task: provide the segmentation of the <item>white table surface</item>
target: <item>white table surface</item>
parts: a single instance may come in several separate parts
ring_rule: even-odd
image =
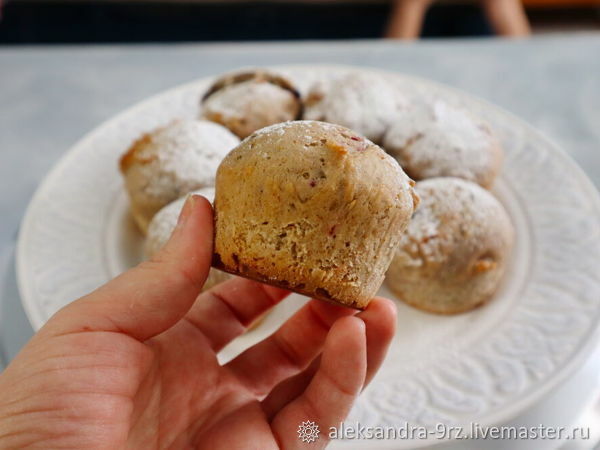
[[[241,66],[307,63],[343,64],[375,67],[417,75],[448,84],[484,98],[516,114],[539,129],[574,158],[596,185],[600,185],[600,34],[553,35],[518,41],[495,39],[432,40],[409,44],[389,41],[306,42],[294,43],[73,46],[34,47],[0,47],[0,360],[10,360],[33,333],[21,307],[15,281],[14,249],[19,223],[30,198],[46,172],[82,135],[124,108],[154,93],[196,78],[235,69]]]

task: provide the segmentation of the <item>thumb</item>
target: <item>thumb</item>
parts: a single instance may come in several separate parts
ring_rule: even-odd
[[[44,327],[53,333],[60,334],[82,331],[108,331],[121,332],[143,341],[163,332],[171,327],[184,317],[199,294],[209,272],[212,257],[213,235],[212,207],[206,198],[196,195],[190,195],[186,201],[170,240],[152,260],[144,262],[107,283],[88,295],[66,306],[53,316]]]

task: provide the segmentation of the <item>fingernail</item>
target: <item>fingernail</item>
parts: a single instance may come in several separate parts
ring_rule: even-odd
[[[188,195],[185,202],[181,212],[178,218],[177,226],[181,226],[184,225],[193,210],[194,205],[195,201],[194,195]]]

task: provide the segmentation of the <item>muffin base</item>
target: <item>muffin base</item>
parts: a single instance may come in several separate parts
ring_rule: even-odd
[[[398,300],[414,308],[428,313],[447,316],[465,313],[482,307],[492,300],[496,292],[492,293],[480,300],[476,303],[452,309],[441,310],[424,305],[417,302],[408,300],[388,284],[386,285],[392,292]]]
[[[249,267],[244,272],[235,267],[231,267],[224,264],[218,254],[213,255],[212,267],[228,273],[279,288],[287,290],[316,299],[340,306],[342,306],[361,311],[366,309],[370,300],[361,306],[356,303],[348,303],[323,294],[322,292],[317,292],[319,289],[312,290],[299,287],[291,282],[263,274]]]

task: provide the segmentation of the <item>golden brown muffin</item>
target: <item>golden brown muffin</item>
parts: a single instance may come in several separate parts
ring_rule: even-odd
[[[187,196],[181,198],[170,203],[154,215],[149,225],[144,250],[148,259],[150,259],[166,244],[177,224],[178,218],[186,200]],[[203,287],[203,291],[206,290],[231,278],[229,274],[216,269],[212,268]],[[211,202],[214,198],[214,187],[197,190],[191,193],[204,196]]]
[[[214,266],[228,272],[292,290],[310,296],[361,309],[367,305],[380,286],[396,246],[418,201],[412,187],[414,183],[404,173],[396,161],[376,145],[344,127],[315,121],[297,121],[279,124],[260,130],[246,139],[223,160],[217,172],[215,207],[215,247]]]
[[[162,207],[194,190],[209,186],[213,186],[218,165],[228,152],[239,143],[239,139],[225,128],[215,123],[203,120],[188,119],[174,121],[166,126],[158,128],[138,139],[121,159],[120,168],[125,180],[125,184],[130,200],[131,212],[141,231],[145,233],[151,219]]]
[[[226,75],[218,79],[208,90],[202,100],[202,117],[221,124],[225,126],[241,138],[245,138],[253,132],[264,127],[281,122],[298,119],[302,113],[302,105],[299,93],[289,80],[279,75],[261,70],[250,71]]]
[[[386,283],[399,298],[411,305],[426,311],[442,314],[453,314],[470,310],[486,302],[495,293],[507,265],[514,237],[514,231],[508,215],[497,199],[489,192],[474,183],[457,178],[441,177],[418,182],[415,189],[422,200],[402,237],[386,276]]]
[[[402,110],[388,130],[383,143],[385,150],[396,158],[409,175],[416,180],[437,177],[457,177],[473,181],[486,188],[490,188],[500,169],[502,158],[502,150],[498,141],[486,123],[468,112],[439,99],[420,97],[412,100],[409,108]]]

